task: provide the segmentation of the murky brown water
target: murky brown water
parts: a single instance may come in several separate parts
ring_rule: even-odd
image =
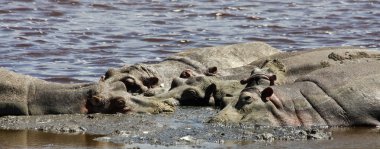
[[[120,145],[111,143],[94,141],[93,139],[98,136],[83,135],[85,134],[77,135],[62,135],[50,133],[46,133],[28,130],[0,130],[0,148],[116,148],[124,145]]]
[[[100,136],[80,135],[62,135],[47,133],[32,131],[6,131],[4,130],[0,131],[0,148],[130,148],[134,147],[145,148],[215,148],[276,148],[303,149],[307,148],[312,149],[318,149],[322,148],[327,149],[357,149],[362,148],[373,149],[380,148],[380,129],[358,128],[333,128],[333,140],[320,140],[298,141],[276,141],[268,143],[269,142],[230,142],[226,141],[224,144],[210,143],[205,143],[196,145],[186,146],[182,145],[178,146],[163,146],[144,144],[117,144],[106,142],[102,142],[94,141],[93,139]]]
[[[75,79],[94,81],[110,67],[118,67],[127,63],[131,64],[136,62],[147,61],[156,61],[168,55],[185,49],[253,41],[264,41],[279,49],[288,50],[296,50],[328,46],[354,45],[377,49],[380,45],[380,2],[371,0],[310,1],[298,0],[289,1],[273,0],[196,0],[185,1],[179,0],[144,0],[138,1],[128,0],[0,0],[0,66],[24,73],[43,78],[68,81]]]

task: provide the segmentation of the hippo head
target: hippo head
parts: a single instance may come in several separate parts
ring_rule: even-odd
[[[263,103],[267,103],[269,101],[277,108],[282,108],[281,102],[280,102],[274,98],[271,98],[273,94],[273,89],[270,87],[268,87],[264,89],[263,90],[261,86],[257,86],[253,87],[245,88],[245,89],[241,91],[239,98],[235,106],[236,109],[244,111],[249,111],[254,107]]]
[[[107,71],[105,75],[105,80],[112,79],[121,81],[125,86],[128,92],[134,94],[139,94],[147,92],[149,90],[159,86],[159,81],[160,81],[157,76],[153,72],[146,68],[141,65],[134,65],[132,66],[125,66],[119,69],[116,69],[112,68]]]
[[[220,77],[211,75],[196,75],[198,76],[179,77],[173,79],[169,92],[164,94],[165,95],[161,97],[169,98],[173,98],[177,101],[179,105],[194,106],[213,106],[217,107],[222,108],[230,102],[233,98],[238,96],[239,92],[245,87],[241,85],[239,81],[235,80],[225,80]],[[211,72],[216,73],[216,66],[215,69],[209,69],[211,74]],[[183,71],[186,72],[187,70]]]
[[[86,108],[88,109],[88,113],[123,113],[134,112],[151,113],[170,112],[174,111],[173,106],[167,104],[163,102],[155,101],[150,101],[143,98],[138,98],[131,95],[128,91],[125,82],[124,78],[118,80],[114,78],[110,78],[106,79],[103,75],[98,83],[97,88],[89,92],[89,97],[86,104]]]
[[[203,74],[200,74],[193,70],[189,69],[184,70],[180,75],[180,78],[186,78],[198,76],[216,76],[217,72],[217,67],[211,67],[207,68],[204,72],[203,70]]]
[[[125,97],[129,94],[126,92],[126,88],[124,84],[121,82],[115,81],[117,82],[108,82],[106,81],[104,76],[102,76],[98,83],[98,85],[96,89],[92,90],[90,90],[89,95],[86,106],[88,110],[88,113],[125,113],[129,111],[130,110],[128,106],[126,105],[126,101]]]
[[[268,69],[254,68],[254,69],[251,73],[250,77],[247,78],[240,81],[242,85],[243,84],[247,84],[246,87],[249,87],[257,85],[266,85],[270,86],[275,85],[275,80],[278,78],[273,73],[268,71]]]
[[[235,107],[238,109],[245,107],[243,106],[248,104],[248,105],[261,99],[261,101],[266,102],[267,102],[266,96],[273,94],[273,90],[269,87],[265,89],[262,89],[263,87],[268,86],[273,86],[276,79],[276,75],[273,74],[266,71],[268,70],[265,69],[256,68],[251,72],[251,76],[246,79],[241,80],[240,83],[243,84],[247,84],[245,88],[241,91],[238,102],[237,103]]]
[[[209,122],[238,122],[249,121],[261,125],[275,125],[278,123],[275,117],[271,111],[281,108],[281,102],[276,101],[271,99],[273,95],[273,89],[270,87],[264,88],[264,86],[256,86],[252,87],[246,88],[241,91],[238,101],[234,104],[230,104],[219,112],[217,116],[213,117]]]
[[[192,77],[184,78],[174,78],[172,82],[170,90],[166,93],[162,94],[161,97],[168,98],[172,98],[176,99],[179,103],[179,105],[188,106],[205,106],[210,105],[210,99],[212,98],[212,94],[216,92],[215,78],[211,77],[203,76],[190,76]]]
[[[272,124],[276,122],[274,117],[270,112],[272,108],[281,107],[281,104],[275,100],[270,100],[273,94],[273,90],[270,86],[275,85],[275,80],[278,78],[266,68],[254,68],[249,77],[240,81],[241,84],[246,84],[246,86],[240,93],[237,102],[230,104],[220,111],[218,115],[211,119],[211,121],[220,122],[239,122],[247,120],[253,120],[260,124]]]

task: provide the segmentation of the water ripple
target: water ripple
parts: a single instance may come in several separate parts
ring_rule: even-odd
[[[56,81],[70,79],[95,81],[110,67],[118,67],[127,63],[131,64],[144,61],[159,61],[164,57],[185,49],[254,41],[264,41],[279,49],[286,50],[300,50],[325,46],[357,46],[378,49],[380,45],[379,33],[380,23],[380,1],[362,0],[321,1],[317,2],[297,0],[290,2],[275,0],[270,1],[230,0],[187,1],[163,0],[139,1],[117,0],[110,1],[102,0],[95,1],[91,0],[1,0],[0,5],[0,59],[0,66],[42,78],[57,78]],[[69,76],[73,78],[64,78]]]

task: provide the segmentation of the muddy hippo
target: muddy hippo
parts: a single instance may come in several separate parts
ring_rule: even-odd
[[[141,99],[131,99],[131,95],[126,90],[124,83],[112,80],[105,80],[103,76],[98,83],[73,84],[66,84],[49,82],[29,76],[20,74],[1,68],[0,69],[0,73],[2,77],[0,80],[0,116],[9,115],[31,115],[54,114],[92,113],[125,113],[130,111],[154,113],[165,111],[173,111],[172,106],[160,102],[152,101],[148,101]]]
[[[158,94],[168,90],[172,81],[172,79],[179,76],[183,70],[191,70],[193,73],[209,75],[210,70],[211,74],[215,65],[220,69],[224,69],[238,67],[248,64],[262,57],[268,56],[280,52],[276,49],[267,44],[260,42],[255,42],[253,43],[246,43],[224,46],[195,49],[186,50],[169,57],[159,63],[147,64],[141,63],[129,66],[125,66],[121,68],[112,68],[107,71],[105,75],[105,79],[113,78],[124,82],[127,88],[128,92],[140,94],[142,93],[149,92],[148,95]]]
[[[264,81],[263,83],[248,83],[252,84],[241,91],[238,101],[227,106],[216,116],[209,122],[247,122],[261,125],[284,126],[321,126],[325,125],[330,126],[380,126],[380,82],[378,78],[380,77],[380,59],[376,57],[369,58],[356,59],[353,61],[341,62],[335,65],[331,65],[318,69],[298,77],[293,83],[287,83],[280,85],[271,85]],[[305,60],[304,65],[309,62]]]

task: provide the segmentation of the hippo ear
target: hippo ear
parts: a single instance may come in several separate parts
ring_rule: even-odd
[[[104,76],[106,77],[104,78],[105,80],[113,76],[117,73],[117,70],[113,68],[109,68],[111,69],[108,69]]]
[[[243,85],[251,82],[255,79],[257,78],[253,76],[251,76],[247,78],[240,81],[241,84]]]
[[[180,75],[180,78],[188,78],[192,76],[193,76],[193,75],[190,69],[188,69],[184,70]]]
[[[269,101],[267,99],[267,97],[271,97],[273,94],[273,89],[270,87],[268,87],[264,89],[261,93],[261,99],[265,102]]]
[[[157,77],[148,77],[150,78],[146,78],[143,80],[143,84],[149,88],[151,88],[156,85],[158,84],[159,80]]]
[[[205,73],[206,76],[215,76],[217,73],[217,67],[210,67],[210,69],[209,67]]]
[[[239,82],[243,85],[248,83],[248,79],[244,79]]]
[[[274,84],[276,83],[274,83],[276,79],[277,81],[277,79],[276,75],[271,75],[273,76],[269,76],[270,86],[276,85]]]

